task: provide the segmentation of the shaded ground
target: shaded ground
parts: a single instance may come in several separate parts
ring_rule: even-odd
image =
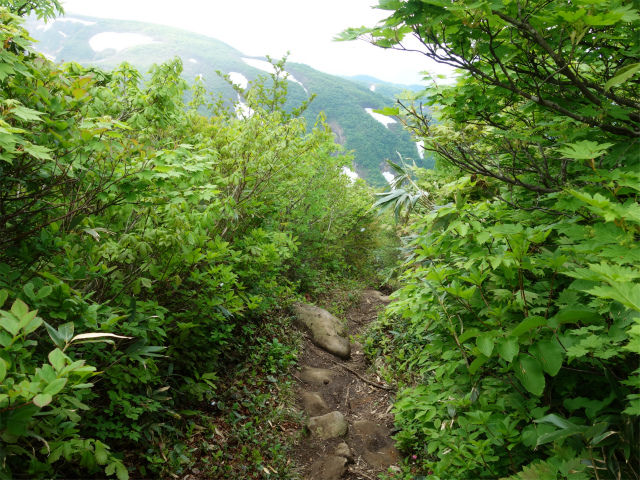
[[[345,416],[349,424],[349,432],[346,438],[336,438],[325,440],[315,439],[306,432],[300,437],[294,449],[293,456],[302,477],[313,463],[332,454],[338,444],[346,441],[353,453],[354,461],[343,478],[351,480],[362,479],[376,479],[378,473],[385,471],[398,459],[389,431],[393,428],[393,416],[390,412],[395,394],[380,383],[381,379],[368,373],[369,364],[364,355],[362,347],[358,342],[352,341],[351,360],[343,361],[317,347],[307,338],[298,359],[299,368],[312,367],[331,370],[333,374],[328,382],[311,383],[302,380],[300,370],[293,373],[298,382],[297,394],[300,400],[303,391],[319,393],[328,405],[331,411],[339,411]],[[347,323],[347,330],[352,337],[358,334],[372,321],[376,319],[379,312],[388,300],[378,292],[365,291],[356,306],[347,311],[344,317]],[[301,400],[298,407],[303,410]]]

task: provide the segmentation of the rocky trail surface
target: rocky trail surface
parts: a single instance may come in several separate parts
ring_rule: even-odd
[[[295,456],[306,480],[372,480],[377,478],[377,474],[392,468],[399,457],[392,438],[393,418],[391,412],[393,395],[390,387],[381,383],[380,379],[367,373],[368,364],[365,358],[362,346],[358,342],[350,343],[349,337],[357,334],[370,322],[375,319],[381,308],[389,302],[389,298],[377,291],[369,290],[363,294],[358,306],[346,313],[346,325],[328,312],[316,306],[300,304],[295,304],[296,324],[306,335],[306,342],[298,361],[300,369],[295,375],[299,382],[298,399],[300,407],[307,415],[305,434],[296,447]]]

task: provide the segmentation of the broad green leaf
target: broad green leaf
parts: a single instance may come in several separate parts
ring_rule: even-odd
[[[108,459],[108,453],[104,445],[100,441],[96,440],[95,442],[94,451],[96,461],[99,465],[103,465],[107,463]]]
[[[0,308],[2,307],[8,297],[8,293],[6,290],[2,289],[0,291]]]
[[[65,342],[64,340],[59,333],[59,332],[46,322],[44,322],[48,333],[50,337],[56,346],[61,349],[65,347]]]
[[[16,106],[10,109],[10,113],[23,120],[28,121],[34,121],[38,122],[43,120],[39,117],[45,113],[22,106]]]
[[[535,395],[540,395],[543,393],[545,385],[545,380],[542,367],[537,359],[529,355],[524,354],[520,354],[517,359],[514,369],[516,376],[527,390]]]
[[[555,330],[563,323],[578,323],[576,322],[589,323],[601,319],[601,315],[593,309],[589,307],[578,305],[573,305],[564,308],[551,318],[549,320],[547,325]]]
[[[556,376],[563,364],[563,354],[564,352],[562,348],[557,342],[545,340],[534,345],[537,347],[536,357],[540,362],[545,372],[552,376]]]
[[[27,425],[31,422],[33,417],[40,409],[36,404],[27,404],[17,409],[9,411],[6,420],[6,429],[12,434],[18,436],[23,436],[27,434]]]
[[[120,462],[118,462],[115,467],[116,471],[116,475],[118,479],[119,480],[129,480],[129,475],[126,467]]]
[[[636,63],[634,64],[628,65],[620,69],[616,72],[615,76],[605,83],[605,91],[607,91],[614,86],[625,82],[629,79],[635,74],[640,71],[640,63]]]
[[[539,316],[530,316],[523,321],[508,334],[511,336],[517,337],[528,331],[538,327],[543,326],[547,324],[547,320],[543,317]]]
[[[58,378],[46,386],[43,392],[50,395],[54,395],[58,393],[63,389],[66,384],[68,380],[67,378]]]
[[[568,158],[575,159],[592,159],[600,156],[606,153],[607,149],[615,144],[609,143],[600,144],[587,140],[566,144],[561,148],[557,149],[559,153]]]
[[[630,283],[622,283],[616,282],[606,286],[597,286],[586,292],[602,298],[609,298],[615,300],[632,309],[640,312],[640,284]]]
[[[72,322],[68,322],[58,327],[58,332],[61,338],[67,343],[69,343],[73,337],[74,329],[74,323]]]
[[[0,326],[9,332],[12,336],[16,336],[19,330],[19,323],[14,316],[7,312],[0,312]]]
[[[21,318],[28,313],[28,308],[26,304],[21,300],[17,298],[11,308],[11,313],[12,313],[19,319]]]
[[[23,147],[24,151],[34,157],[40,160],[52,160],[51,154],[49,154],[52,150],[46,147],[38,145],[29,144],[25,144]]]
[[[476,329],[470,329],[468,330],[467,330],[459,336],[458,340],[462,343],[471,338],[480,335],[481,332]]]
[[[500,356],[508,362],[510,362],[518,355],[519,351],[519,344],[516,338],[507,338],[501,337],[497,339],[496,347]]]
[[[481,353],[487,357],[491,357],[494,347],[494,338],[491,336],[486,334],[479,336],[476,340],[476,344]]]
[[[469,367],[469,371],[472,375],[476,373],[479,368],[486,363],[489,359],[489,357],[485,356],[481,354],[481,355],[476,358],[470,365]]]
[[[6,375],[7,370],[7,366],[5,361],[1,358],[0,359],[0,383],[3,381]]]
[[[44,393],[43,394],[39,394],[34,397],[33,399],[33,403],[41,408],[49,404],[53,399],[52,395]]]
[[[58,348],[49,353],[48,357],[51,364],[55,369],[56,371],[60,371],[65,365],[68,357]]]

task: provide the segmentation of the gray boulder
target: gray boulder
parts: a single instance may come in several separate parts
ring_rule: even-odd
[[[314,437],[325,440],[332,438],[341,437],[347,434],[348,428],[348,423],[342,412],[335,411],[325,415],[309,418],[306,425],[309,430]]]
[[[312,305],[298,304],[294,304],[293,309],[296,316],[295,325],[310,335],[312,343],[343,360],[350,359],[351,347],[342,323],[334,316],[325,310]]]

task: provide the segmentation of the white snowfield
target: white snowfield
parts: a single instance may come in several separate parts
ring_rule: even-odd
[[[387,182],[389,183],[394,179],[394,175],[392,173],[388,172],[381,172],[383,177],[384,177]]]
[[[194,63],[194,64],[198,63],[196,59],[191,58],[188,60],[190,63]]]
[[[353,181],[351,182],[355,182],[359,177],[357,173],[346,166],[342,168],[342,172],[343,174],[348,176]]]
[[[244,62],[253,67],[269,73],[275,73],[273,65],[266,61],[257,59],[245,58],[241,58]],[[287,72],[283,72],[288,75],[287,80],[298,84],[302,86],[308,96],[309,93],[305,86],[292,75]]]
[[[95,35],[89,40],[90,47],[95,51],[98,52],[108,49],[114,49],[118,52],[134,46],[161,42],[154,42],[153,38],[145,35],[134,33],[106,32],[102,32]]]
[[[366,112],[372,116],[375,119],[381,123],[382,123],[387,129],[389,124],[390,124],[397,123],[395,122],[397,121],[390,117],[373,112],[373,109],[369,108],[365,108]]]
[[[248,85],[248,79],[241,73],[235,72],[231,72],[228,74],[232,82],[241,86],[241,88],[246,89]]]
[[[371,85],[370,87],[370,91],[375,92],[376,87],[375,85]]]
[[[52,20],[47,23],[43,23],[37,26],[36,29],[39,30],[47,31],[53,27],[56,22],[65,22],[80,23],[86,26],[93,25],[97,22],[92,22],[79,19],[70,17],[65,18],[59,18]]]

